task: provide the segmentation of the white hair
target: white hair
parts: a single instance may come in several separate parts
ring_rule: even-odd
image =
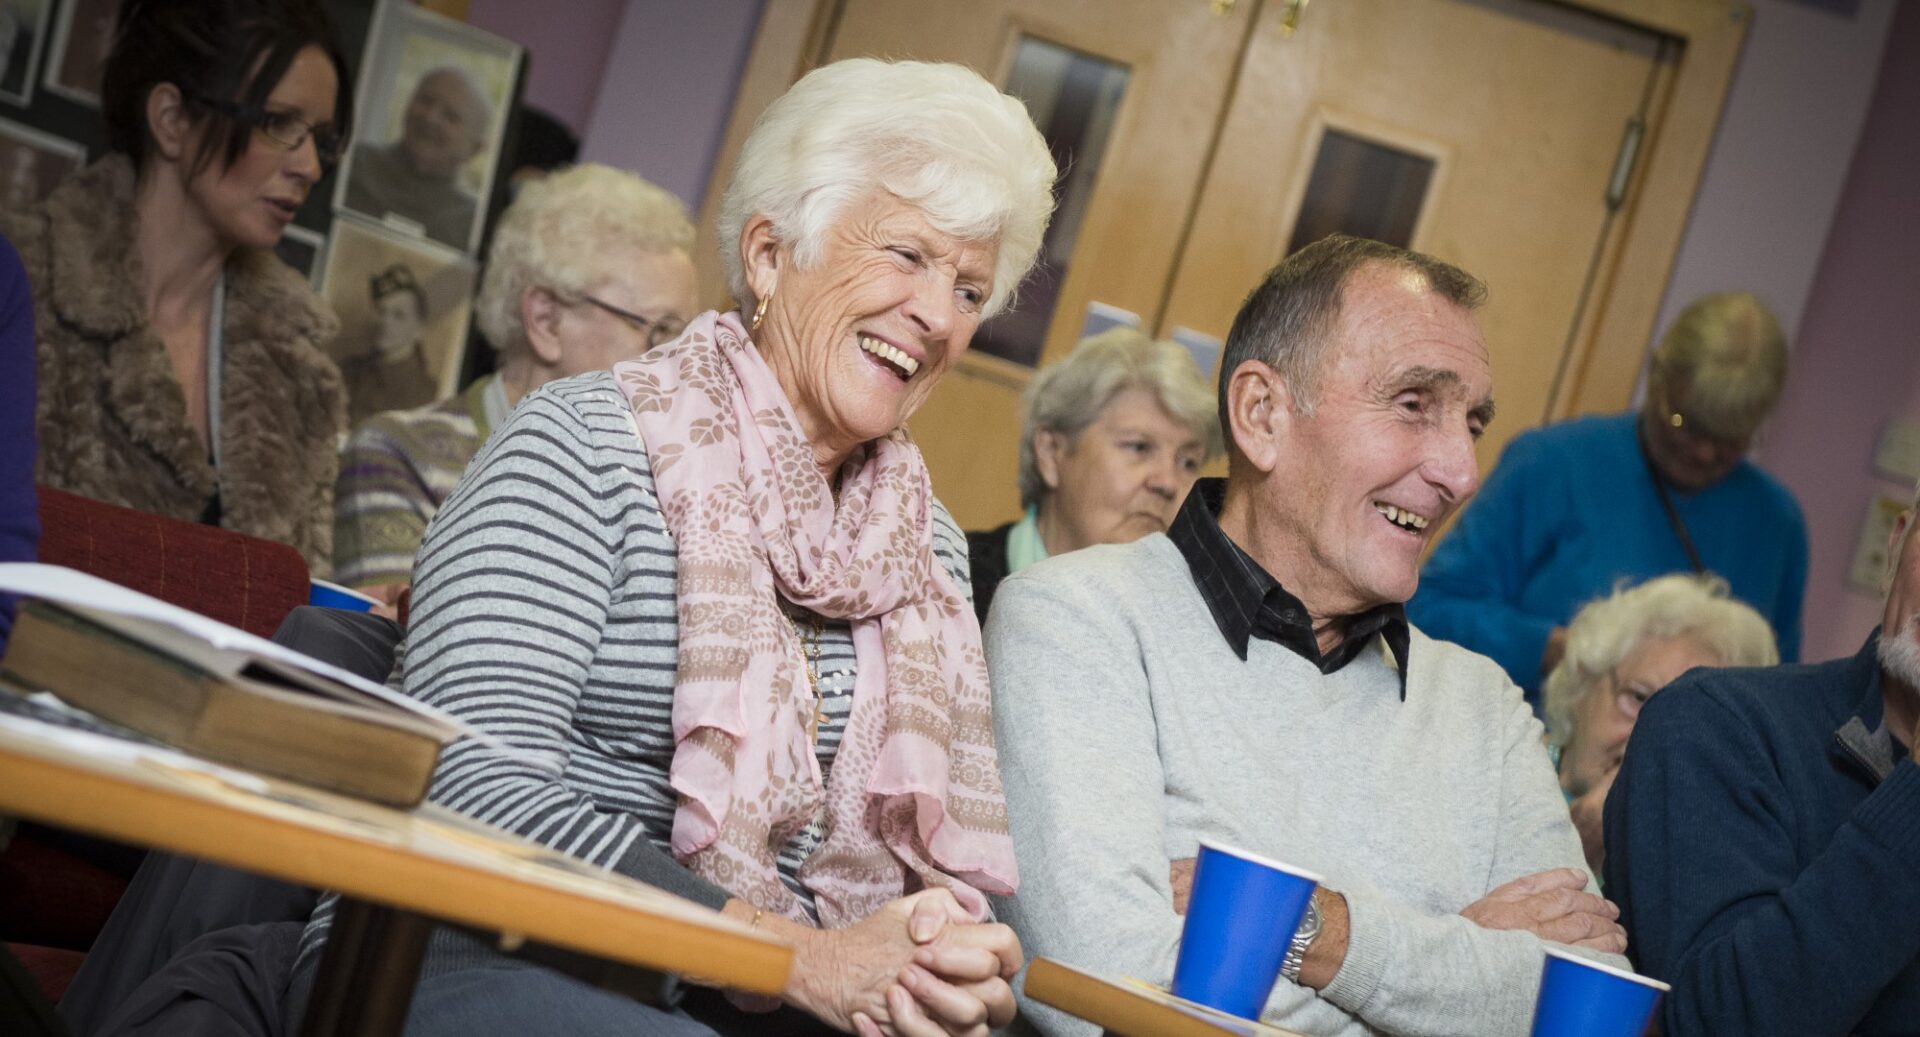
[[[790,246],[794,262],[805,268],[820,260],[828,232],[853,203],[880,188],[921,209],[938,230],[966,241],[999,243],[992,288],[983,311],[988,317],[1006,307],[1037,254],[1053,204],[1051,191],[1056,169],[1046,145],[1021,101],[1001,93],[973,71],[958,65],[860,58],[828,64],[805,75],[761,114],[744,144],[715,221],[729,291],[744,311],[755,302],[740,255],[741,231],[755,214],[767,215],[778,238]]]
[[[541,287],[574,302],[618,276],[612,252],[628,248],[665,255],[677,250],[691,255],[695,231],[677,197],[635,175],[600,164],[582,164],[525,184],[503,215],[494,236],[476,304],[476,319],[485,338],[499,352],[508,356],[528,345],[519,305],[527,288]]]
[[[1596,685],[1648,639],[1686,636],[1713,652],[1723,666],[1768,666],[1780,661],[1771,626],[1753,607],[1729,597],[1727,581],[1715,576],[1675,574],[1658,577],[1632,587],[1618,586],[1611,595],[1586,604],[1568,625],[1565,652],[1543,686],[1549,739],[1562,747],[1571,739],[1577,706]]]
[[[1212,387],[1200,373],[1188,351],[1172,340],[1155,341],[1137,327],[1119,326],[1083,339],[1067,358],[1043,369],[1032,379],[1022,400],[1023,426],[1019,454],[1019,485],[1022,505],[1037,506],[1049,492],[1039,472],[1035,439],[1040,430],[1055,432],[1073,442],[1123,390],[1136,387],[1148,390],[1163,409],[1202,442],[1204,464],[1223,453],[1222,431],[1218,421]]]

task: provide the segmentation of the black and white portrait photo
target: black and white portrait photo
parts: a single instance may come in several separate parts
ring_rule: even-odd
[[[354,144],[342,169],[335,205],[469,253],[476,249],[521,55],[518,45],[408,4],[387,2],[376,12],[360,82]]]
[[[283,232],[274,250],[279,258],[301,274],[317,287],[319,283],[319,268],[326,240],[323,235],[305,227],[290,224]]]
[[[325,254],[321,293],[342,322],[331,351],[347,383],[350,419],[355,424],[376,413],[422,406],[456,390],[478,273],[475,263],[463,254],[346,216],[335,221]]]

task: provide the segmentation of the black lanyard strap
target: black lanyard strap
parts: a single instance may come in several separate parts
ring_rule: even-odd
[[[1673,502],[1669,491],[1648,449],[1643,427],[1636,421],[1636,439],[1650,478],[1669,523],[1694,572],[1705,575],[1708,571],[1701,558],[1688,531]]]

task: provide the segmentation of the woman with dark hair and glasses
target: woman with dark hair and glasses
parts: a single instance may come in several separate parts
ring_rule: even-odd
[[[339,372],[322,348],[338,328],[335,318],[302,277],[275,257],[272,249],[309,194],[338,158],[352,110],[349,73],[325,13],[305,0],[129,0],[123,10],[101,91],[111,153],[73,175],[36,208],[0,216],[0,230],[18,246],[33,285],[38,344],[39,482],[148,512],[207,522],[293,545],[323,575],[330,563],[336,447],[345,429],[345,397]]]

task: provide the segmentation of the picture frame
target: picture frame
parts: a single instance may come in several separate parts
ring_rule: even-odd
[[[355,141],[337,175],[333,207],[385,224],[396,232],[430,240],[472,254],[478,250],[525,50],[508,40],[404,2],[381,0],[373,16],[356,91]]]
[[[307,278],[317,291],[320,286],[327,236],[309,228],[297,225],[287,226],[274,250],[281,260]]]
[[[8,119],[0,118],[0,209],[19,212],[39,204],[61,181],[85,164],[86,152],[84,145]]]
[[[425,406],[458,390],[478,279],[478,263],[463,253],[349,214],[337,218],[324,250],[320,292],[341,321],[341,331],[329,348],[348,384],[350,420],[356,425],[376,412]],[[411,312],[397,301],[410,294],[417,305]],[[401,342],[412,336],[412,353]]]
[[[46,91],[78,104],[98,109],[101,105],[101,84],[111,47],[120,7],[119,0],[61,0],[42,77],[42,85]]]
[[[24,108],[29,107],[32,102],[40,56],[45,47],[50,15],[54,0],[0,0],[0,100]]]

